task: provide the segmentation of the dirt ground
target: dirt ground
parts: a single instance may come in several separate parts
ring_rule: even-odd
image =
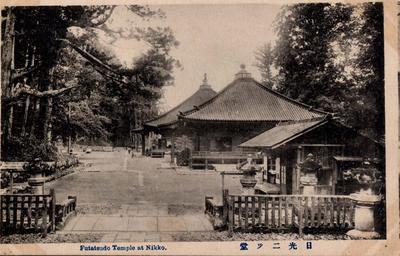
[[[125,150],[117,152],[94,152],[82,156],[81,160],[86,167],[80,171],[71,175],[66,176],[61,179],[46,184],[46,189],[55,188],[56,192],[57,201],[65,200],[70,195],[78,195],[78,205],[92,205],[97,204],[109,207],[119,206],[123,204],[149,203],[154,204],[182,205],[186,207],[204,207],[204,195],[212,195],[217,197],[221,197],[221,176],[218,172],[212,171],[195,171],[193,174],[188,171],[177,170],[161,167],[166,165],[169,159],[161,159],[144,157],[138,156],[133,158],[129,157]],[[239,177],[230,177],[225,179],[225,184],[232,192],[236,192],[240,191]]]

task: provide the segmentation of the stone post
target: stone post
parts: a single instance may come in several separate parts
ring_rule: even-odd
[[[375,221],[375,212],[376,206],[380,203],[381,199],[381,195],[374,195],[359,193],[355,193],[350,195],[351,199],[355,202],[355,214],[354,218],[355,224],[355,228],[347,232],[347,235],[354,238],[361,238],[370,239],[379,238],[380,234],[376,232]]]
[[[243,176],[240,180],[240,182],[242,186],[242,194],[245,195],[253,195],[255,194],[255,190],[254,188],[257,183],[256,175],[257,169],[258,168],[253,162],[251,158],[248,158],[244,165],[240,164],[241,165],[239,169],[243,172]]]
[[[44,194],[44,189],[45,177],[43,177],[42,172],[42,171],[40,168],[40,164],[41,160],[39,159],[35,159],[32,166],[31,167],[31,178],[28,179],[28,183],[30,187],[31,185],[32,191],[32,193],[38,195]]]
[[[254,175],[250,176],[251,175],[243,175],[243,178],[240,179],[240,182],[242,186],[242,194],[245,195],[253,195],[255,194],[255,190],[254,188],[257,183],[257,180],[256,180]]]
[[[321,165],[314,160],[314,156],[310,153],[305,160],[305,161],[299,164],[300,168],[300,175],[301,175],[299,180],[301,185],[303,186],[303,190],[302,194],[305,195],[315,195],[316,193],[316,185],[318,184],[317,173],[318,170],[321,169]]]
[[[142,133],[141,136],[141,144],[142,156],[145,156],[146,154],[146,140],[145,135],[146,137],[145,133]]]

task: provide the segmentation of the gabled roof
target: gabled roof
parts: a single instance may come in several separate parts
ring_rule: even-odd
[[[278,125],[271,129],[239,145],[241,147],[271,148],[272,149],[276,148],[294,139],[327,123],[328,122],[325,118],[321,120],[309,121],[305,121]]]
[[[156,127],[160,127],[169,125],[174,123],[178,121],[178,116],[181,112],[185,112],[191,110],[195,107],[205,102],[217,94],[211,87],[211,86],[207,84],[207,79],[205,75],[203,83],[197,91],[192,95],[184,101],[175,107],[154,119],[149,121],[144,124],[147,126]]]
[[[254,80],[242,67],[242,71],[236,74],[236,79],[214,97],[198,107],[198,108],[187,112],[183,114],[182,118],[186,120],[217,121],[283,121],[304,120],[316,118],[320,118],[326,115],[327,113],[313,109],[309,106],[293,100],[266,87]]]

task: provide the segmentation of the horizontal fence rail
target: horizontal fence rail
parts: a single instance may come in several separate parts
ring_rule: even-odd
[[[194,151],[190,153],[189,166],[191,168],[198,168],[202,169],[203,168],[207,170],[210,165],[210,168],[212,164],[238,164],[242,161],[247,159],[251,154],[251,158],[258,163],[262,163],[263,158],[259,154],[241,152],[229,151],[225,152],[201,151]]]
[[[309,196],[301,195],[228,195],[226,200],[228,212],[227,217],[228,230],[231,232],[235,231],[252,232],[262,232],[270,230],[281,230],[297,228],[301,235],[304,228],[333,229],[351,229],[354,225],[354,204],[348,196],[322,195]]]

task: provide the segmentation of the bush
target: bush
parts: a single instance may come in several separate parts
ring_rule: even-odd
[[[29,162],[36,158],[40,158],[44,161],[55,161],[57,158],[57,148],[52,144],[50,144],[45,141],[34,138],[26,137],[27,138],[12,137],[11,139],[7,139],[4,143],[4,149],[7,149],[2,151],[3,155],[3,161],[25,161]]]
[[[189,164],[190,157],[191,153],[191,150],[189,148],[185,148],[185,149],[177,153],[177,165],[180,166],[188,166]]]

